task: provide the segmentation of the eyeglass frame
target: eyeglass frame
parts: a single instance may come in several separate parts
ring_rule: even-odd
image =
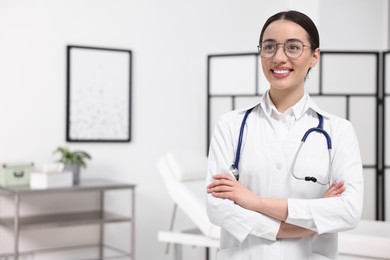
[[[311,46],[309,45],[305,45],[301,40],[295,39],[292,39],[288,40],[284,43],[278,43],[271,40],[268,40],[264,41],[257,46],[258,50],[258,54],[263,58],[266,59],[270,59],[276,55],[278,49],[278,45],[283,45],[283,49],[284,53],[287,57],[292,59],[296,59],[302,56],[305,47],[311,48]],[[288,53],[287,55],[286,47],[285,47],[288,42],[298,42],[302,44],[302,51],[300,55],[296,57],[290,57]],[[265,57],[261,56],[261,52],[262,48],[261,46],[264,42],[268,42],[266,41],[274,42],[274,43],[276,47],[275,51],[273,55],[269,57]]]

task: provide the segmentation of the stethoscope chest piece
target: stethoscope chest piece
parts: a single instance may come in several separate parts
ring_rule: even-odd
[[[230,168],[230,171],[234,176],[237,181],[239,180],[239,170],[236,168],[235,167],[233,163]]]

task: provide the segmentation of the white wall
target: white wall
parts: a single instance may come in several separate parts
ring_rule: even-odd
[[[298,9],[313,17],[323,31],[322,35],[323,49],[349,48],[342,36],[348,31],[348,39],[362,39],[362,27],[350,26],[361,21],[361,15],[374,14],[364,24],[368,23],[370,41],[364,41],[356,48],[375,49],[381,47],[374,42],[380,41],[381,27],[380,11],[386,0],[351,0],[345,1],[311,0],[293,1],[281,0],[269,2],[250,0],[245,1],[225,0],[203,0],[191,1],[169,0],[118,0],[114,1],[96,0],[0,0],[0,118],[2,123],[0,129],[0,161],[31,160],[38,165],[53,160],[52,151],[59,145],[85,149],[94,156],[88,167],[82,174],[84,178],[105,177],[138,184],[137,193],[137,260],[160,260],[172,258],[162,255],[166,246],[157,242],[157,231],[168,228],[170,215],[173,206],[156,169],[156,161],[161,154],[169,150],[188,149],[206,151],[206,56],[210,54],[255,51],[260,30],[267,17],[280,10]],[[67,44],[130,49],[133,53],[132,142],[123,144],[95,143],[77,144],[65,143],[65,61],[65,48]],[[334,5],[350,19],[337,16],[330,19],[335,10]],[[199,259],[201,253],[197,252],[192,258]],[[189,225],[183,219],[178,225]],[[356,2],[357,9],[351,8]]]
[[[388,42],[388,1],[382,0],[376,0],[372,1],[364,0],[346,0],[342,1],[332,0],[327,1],[320,1],[319,5],[320,15],[319,27],[322,49],[327,50],[340,50],[375,51],[388,50],[389,45]]]

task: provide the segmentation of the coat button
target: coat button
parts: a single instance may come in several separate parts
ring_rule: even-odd
[[[279,170],[283,169],[282,168],[282,164],[281,163],[277,163],[276,165],[276,169]]]

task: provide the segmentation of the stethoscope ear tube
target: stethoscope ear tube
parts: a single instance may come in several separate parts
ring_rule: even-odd
[[[238,182],[239,179],[239,172],[238,168],[239,164],[241,150],[242,144],[243,135],[245,126],[248,116],[255,107],[251,107],[253,108],[248,109],[245,114],[241,123],[239,136],[237,148],[234,162],[231,167],[231,171],[235,177]]]
[[[315,127],[313,128],[311,128],[306,132],[301,140],[303,142],[305,142],[310,133],[314,131],[322,133],[325,137],[327,142],[327,146],[328,150],[331,150],[332,148],[331,139],[329,135],[323,128]]]

